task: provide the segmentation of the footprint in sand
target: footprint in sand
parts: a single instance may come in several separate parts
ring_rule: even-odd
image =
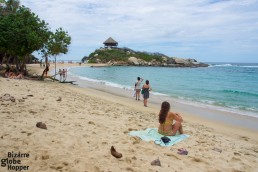
[[[131,164],[132,162],[132,160],[128,157],[125,158],[126,163],[127,163]]]
[[[181,158],[180,158],[176,155],[172,153],[165,153],[164,155],[171,157],[173,157],[178,160],[181,160]]]
[[[241,136],[240,138],[246,141],[249,141],[249,138],[245,136]]]
[[[129,133],[129,131],[125,131],[122,133],[127,134]]]
[[[49,167],[56,170],[60,170],[64,167],[60,166],[56,166],[58,167],[52,166]]]
[[[133,141],[133,144],[139,144],[141,141],[141,139],[137,137],[132,137],[129,139]]]
[[[234,152],[234,155],[239,156],[241,156],[241,154],[237,152]]]
[[[89,121],[88,124],[94,125],[96,124],[92,121]]]
[[[232,157],[231,162],[236,162],[241,161],[241,159],[237,157],[233,156],[235,157]]]
[[[46,160],[49,159],[49,155],[42,155],[41,158],[42,160]]]
[[[203,159],[195,157],[193,157],[192,160],[193,162],[202,163],[209,164],[203,160]]]
[[[63,162],[62,164],[66,166],[70,165],[69,164],[68,162]]]
[[[128,128],[128,131],[134,131],[138,129],[136,129]]]
[[[131,167],[127,167],[126,170],[126,171],[130,171],[134,172],[134,171]]]

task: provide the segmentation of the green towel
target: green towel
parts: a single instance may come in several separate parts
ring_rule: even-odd
[[[129,134],[129,135],[134,136],[136,136],[140,138],[145,141],[153,141],[161,146],[171,146],[189,137],[189,135],[183,134],[181,134],[173,136],[166,136],[172,140],[168,143],[166,143],[166,144],[161,141],[161,137],[165,136],[158,133],[158,128],[147,128],[146,130],[142,131],[131,131]]]

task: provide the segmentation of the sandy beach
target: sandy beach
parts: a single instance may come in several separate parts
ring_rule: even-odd
[[[114,172],[119,171],[151,172],[160,171],[191,171],[196,172],[203,171],[258,172],[258,131],[252,129],[239,127],[202,118],[192,113],[177,106],[173,108],[182,115],[184,119],[183,127],[186,134],[191,135],[187,139],[170,147],[162,147],[151,142],[147,142],[135,137],[129,136],[129,132],[135,130],[144,130],[148,128],[156,128],[158,124],[159,105],[151,102],[148,108],[144,108],[142,103],[129,98],[109,93],[104,91],[91,88],[82,88],[74,85],[55,82],[48,79],[41,81],[22,79],[9,79],[0,77],[0,97],[9,94],[14,97],[15,101],[0,99],[0,112],[1,116],[0,127],[0,159],[8,159],[8,152],[21,153],[29,153],[29,158],[19,158],[22,166],[28,166],[28,171],[87,171],[91,172],[110,171]],[[112,145],[124,156],[120,159],[115,158],[109,153]],[[38,65],[30,65],[31,72],[41,74],[42,70]],[[179,148],[188,149],[189,155],[180,155],[176,153]],[[37,122],[42,122],[46,124],[47,130],[35,127]],[[153,166],[149,163],[158,158],[161,162],[161,166]],[[5,167],[0,167],[0,171],[10,171]],[[58,67],[67,67],[67,64],[58,64]],[[79,64],[69,64],[71,66]],[[229,118],[229,114],[224,114]]]

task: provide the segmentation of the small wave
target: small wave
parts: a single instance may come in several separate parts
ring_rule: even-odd
[[[258,97],[258,94],[247,92],[235,90],[223,90],[224,93],[230,93],[242,95],[245,95]]]
[[[258,66],[239,66],[239,67],[252,68],[258,68]]]
[[[165,94],[157,92],[151,92],[151,94],[159,96],[165,96],[166,97],[170,95],[166,94]]]
[[[227,64],[210,64],[209,68],[210,67],[230,67],[235,66],[237,65]]]
[[[257,109],[253,107],[232,106],[231,106],[224,104],[226,103],[221,103],[213,101],[207,100],[195,100],[187,98],[180,97],[180,99],[173,99],[176,101],[183,104],[191,105],[196,107],[200,107],[207,108],[209,109],[222,111],[227,112],[235,113],[241,115],[249,116],[258,118],[258,109]]]
[[[209,64],[209,67],[234,67],[249,68],[258,68],[258,65],[249,65],[245,64],[247,65],[241,64],[233,64],[227,63],[229,64]]]
[[[122,85],[111,82],[104,81],[104,84],[108,86],[113,87],[120,88],[126,90],[133,90],[133,88],[129,86]]]

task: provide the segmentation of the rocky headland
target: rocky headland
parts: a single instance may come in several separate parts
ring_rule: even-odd
[[[108,47],[110,48],[103,48],[97,49],[87,57],[83,57],[82,61],[89,63],[102,63],[110,65],[119,66],[153,66],[174,67],[208,67],[208,64],[202,63],[194,59],[188,58],[169,57],[163,54],[159,53],[138,52],[128,48],[112,48]]]

